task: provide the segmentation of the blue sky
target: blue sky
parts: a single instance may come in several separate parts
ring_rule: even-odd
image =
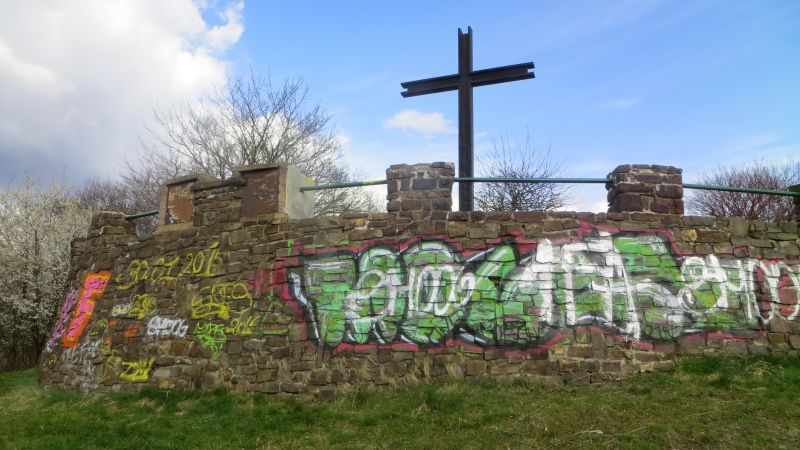
[[[688,182],[700,172],[722,165],[746,163],[756,158],[773,159],[800,151],[800,2],[480,2],[431,2],[409,1],[390,6],[387,2],[255,3],[244,5],[245,32],[236,50],[237,71],[250,65],[277,78],[301,76],[310,84],[313,96],[333,114],[337,126],[349,137],[348,152],[352,166],[366,170],[369,178],[382,178],[385,167],[396,162],[457,161],[457,94],[453,92],[403,99],[399,82],[457,72],[457,29],[473,26],[474,69],[531,61],[536,63],[536,79],[478,88],[474,91],[476,152],[487,150],[490,136],[523,140],[529,131],[536,148],[550,148],[554,158],[564,158],[564,176],[602,177],[620,163],[663,163],[684,168]],[[441,112],[453,129],[437,133],[385,127],[386,120],[407,108],[424,113]],[[576,199],[585,207],[603,206],[603,191],[589,199],[600,186],[587,186]]]
[[[326,108],[344,139],[348,163],[366,178],[382,178],[389,164],[457,160],[457,94],[453,92],[403,99],[399,82],[456,73],[457,28],[473,27],[474,69],[534,61],[536,79],[477,88],[474,93],[476,153],[489,149],[490,137],[523,140],[529,132],[535,148],[551,148],[552,157],[563,161],[564,177],[602,177],[620,163],[666,164],[684,168],[686,182],[715,167],[800,154],[800,5],[794,1],[653,1],[563,2],[405,1],[396,3],[357,1],[323,2],[190,2],[185,8],[195,7],[203,27],[154,18],[147,8],[137,8],[134,23],[162,23],[165,43],[170,30],[193,34],[192,61],[171,68],[171,77],[181,82],[187,72],[202,74],[170,91],[155,81],[144,87],[134,86],[142,76],[120,76],[116,83],[137,93],[136,108],[113,124],[121,135],[136,137],[147,123],[150,106],[168,104],[180,95],[201,95],[213,82],[251,70],[270,74],[274,81],[301,76],[310,87],[310,99]],[[15,124],[0,117],[0,156],[14,166],[0,172],[9,179],[21,171],[37,171],[23,154],[36,154],[36,141],[22,146],[2,134]],[[0,26],[0,40],[21,63],[39,64],[60,73],[40,47],[20,46]],[[603,211],[605,194],[599,185],[577,188],[573,208]],[[108,153],[134,151],[139,139],[119,138]],[[95,164],[75,165],[76,156],[61,169],[70,173],[82,166],[87,177],[103,169]],[[149,54],[126,41],[122,53]],[[57,152],[50,151],[51,171],[60,168]],[[171,65],[145,62],[153,72]],[[102,145],[100,138],[89,134],[88,145]],[[3,74],[3,48],[0,44],[0,82]],[[119,164],[120,157],[109,157],[109,165]],[[83,84],[71,80],[78,94]],[[167,19],[183,21],[177,12]]]

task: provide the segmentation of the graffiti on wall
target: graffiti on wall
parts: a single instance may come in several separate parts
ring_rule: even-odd
[[[111,342],[109,324],[108,320],[102,318],[91,321],[82,337],[82,342],[72,347],[65,348],[61,356],[63,363],[76,369],[88,380],[92,381],[96,379],[97,368],[102,367],[101,372],[105,373],[105,364],[107,356],[111,353]]]
[[[80,293],[74,315],[66,333],[63,338],[62,346],[67,348],[76,346],[84,330],[89,323],[97,300],[101,297],[108,283],[111,276],[111,272],[105,271],[100,272],[94,272],[87,275]]]
[[[207,248],[181,256],[169,257],[156,257],[149,259],[132,259],[124,270],[115,277],[116,289],[120,291],[129,290],[140,284],[147,283],[158,285],[183,277],[211,277],[215,275],[214,268],[223,262],[219,250],[219,242],[213,242]]]
[[[256,320],[253,307],[254,301],[246,282],[236,281],[234,282],[223,282],[201,288],[191,299],[191,319],[219,319],[225,321],[225,333],[233,335],[252,335]]]
[[[59,318],[45,348],[46,352],[52,352],[58,343],[58,341],[64,334],[66,332],[70,317],[70,313],[78,297],[77,291],[76,290],[69,291],[63,304]]]
[[[65,348],[56,358],[94,383],[147,382],[154,371],[155,359],[149,357],[162,339],[185,339],[203,348],[213,361],[218,361],[231,336],[288,335],[336,349],[357,345],[399,345],[415,349],[462,344],[476,351],[491,346],[531,349],[545,349],[571,328],[590,324],[622,339],[660,341],[722,330],[725,336],[751,338],[771,323],[800,320],[800,269],[796,260],[762,259],[725,254],[681,255],[670,233],[657,230],[626,232],[583,225],[577,238],[525,240],[517,236],[496,240],[482,250],[465,250],[458,241],[435,237],[418,237],[400,243],[390,240],[373,241],[359,248],[296,245],[296,252],[234,277],[214,272],[223,261],[216,244],[176,258],[154,257],[123,262],[113,276],[115,303],[103,307],[109,318],[97,317],[96,304],[112,280],[111,272],[88,273],[80,290],[68,294],[46,349],[50,352],[61,342]],[[192,278],[180,286],[165,282],[182,277]],[[156,303],[170,294],[177,301]],[[294,307],[298,318],[290,317]]]
[[[800,307],[798,269],[783,262],[728,256],[683,256],[676,253],[670,234],[658,232],[625,233],[591,230],[581,240],[556,243],[546,239],[536,242],[526,254],[520,254],[523,247],[515,242],[500,243],[478,253],[459,252],[458,244],[440,240],[414,240],[400,246],[378,244],[355,251],[342,251],[302,256],[301,267],[290,270],[291,295],[305,308],[311,337],[328,346],[350,343],[441,345],[452,337],[480,345],[539,345],[559,330],[583,324],[598,324],[611,333],[634,339],[664,340],[699,332],[721,330],[742,334],[762,327],[774,319],[796,320]]]
[[[144,382],[148,380],[156,358],[152,357],[148,359],[137,361],[122,361],[123,370],[119,375],[119,379],[128,382]]]
[[[132,294],[129,302],[113,305],[111,313],[112,317],[127,318],[141,320],[155,312],[156,308],[156,300],[149,294],[142,293],[142,294]]]
[[[160,316],[154,316],[148,321],[146,334],[147,336],[164,337],[175,337],[182,338],[186,336],[189,325],[185,319],[164,317]]]
[[[223,346],[227,341],[227,337],[225,333],[225,327],[223,324],[219,324],[208,322],[197,322],[194,332],[196,338],[201,345],[211,351],[212,360],[216,360],[221,352]]]

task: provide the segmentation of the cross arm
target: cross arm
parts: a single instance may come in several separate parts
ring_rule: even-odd
[[[505,66],[475,71],[469,73],[466,77],[470,85],[475,87],[527,79],[531,79],[535,77],[534,73],[528,71],[534,68],[534,62],[525,63]],[[447,91],[458,90],[461,76],[458,74],[449,75],[406,82],[402,82],[400,86],[407,90],[400,93],[404,98]]]
[[[470,81],[471,85],[476,87],[494,84],[535,78],[534,72],[528,72],[535,67],[533,62],[505,66],[475,71],[470,74]]]
[[[450,91],[458,89],[460,76],[457,74],[449,75],[406,82],[402,82],[400,86],[407,90],[400,93],[404,97],[410,97],[434,93]]]

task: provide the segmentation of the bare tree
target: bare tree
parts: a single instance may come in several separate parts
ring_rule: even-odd
[[[321,184],[337,183],[350,180],[350,171],[343,161],[340,139],[330,124],[330,117],[319,105],[309,106],[308,89],[302,79],[288,80],[279,86],[274,86],[269,78],[258,76],[251,71],[249,76],[231,79],[225,88],[198,104],[184,103],[165,112],[155,112],[156,129],[150,131],[156,143],[145,145],[140,164],[128,164],[124,182],[132,191],[137,188],[150,198],[154,180],[160,182],[172,176],[197,172],[210,174],[219,178],[230,177],[232,168],[239,165],[263,163],[287,163],[297,166],[301,171]],[[316,214],[329,214],[370,209],[374,206],[368,195],[358,189],[318,191]],[[157,206],[157,195],[152,199]]]
[[[561,162],[553,162],[550,156],[550,148],[542,152],[532,148],[529,133],[523,145],[511,141],[503,135],[499,141],[492,139],[492,148],[487,154],[479,158],[479,172],[482,177],[501,178],[550,178],[560,174]],[[569,200],[569,188],[559,184],[543,184],[504,182],[493,182],[477,184],[475,200],[479,209],[486,211],[543,211],[556,209],[564,205]]]
[[[119,180],[93,178],[86,181],[75,193],[79,205],[93,213],[101,211],[115,211],[130,214],[158,209],[161,183],[171,176],[150,167],[134,170],[128,169]],[[157,230],[158,222],[156,217],[147,217],[136,220],[136,233],[142,236],[152,234]]]
[[[94,212],[99,211],[116,211],[131,214],[135,208],[131,203],[124,186],[121,182],[108,179],[91,178],[78,188],[75,194],[80,206]]]
[[[742,217],[750,220],[773,221],[797,221],[792,197],[747,193],[703,190],[696,190],[687,201],[688,209],[694,214],[711,216]],[[722,186],[755,188],[775,190],[785,190],[791,185],[800,183],[800,159],[788,159],[781,162],[758,161],[746,166],[738,167],[720,167],[713,171],[702,175],[697,182],[703,184]]]

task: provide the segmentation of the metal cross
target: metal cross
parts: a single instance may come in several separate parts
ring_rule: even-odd
[[[409,97],[455,90],[459,90],[459,154],[458,177],[469,178],[474,177],[473,166],[474,157],[473,146],[473,112],[472,87],[487,85],[534,78],[534,73],[528,71],[534,68],[533,62],[505,66],[475,71],[472,70],[472,30],[470,26],[464,34],[460,28],[458,32],[458,74],[437,77],[400,83],[406,91],[400,93],[404,97]],[[459,187],[459,210],[464,211],[471,211],[473,207],[473,182],[460,182]]]

